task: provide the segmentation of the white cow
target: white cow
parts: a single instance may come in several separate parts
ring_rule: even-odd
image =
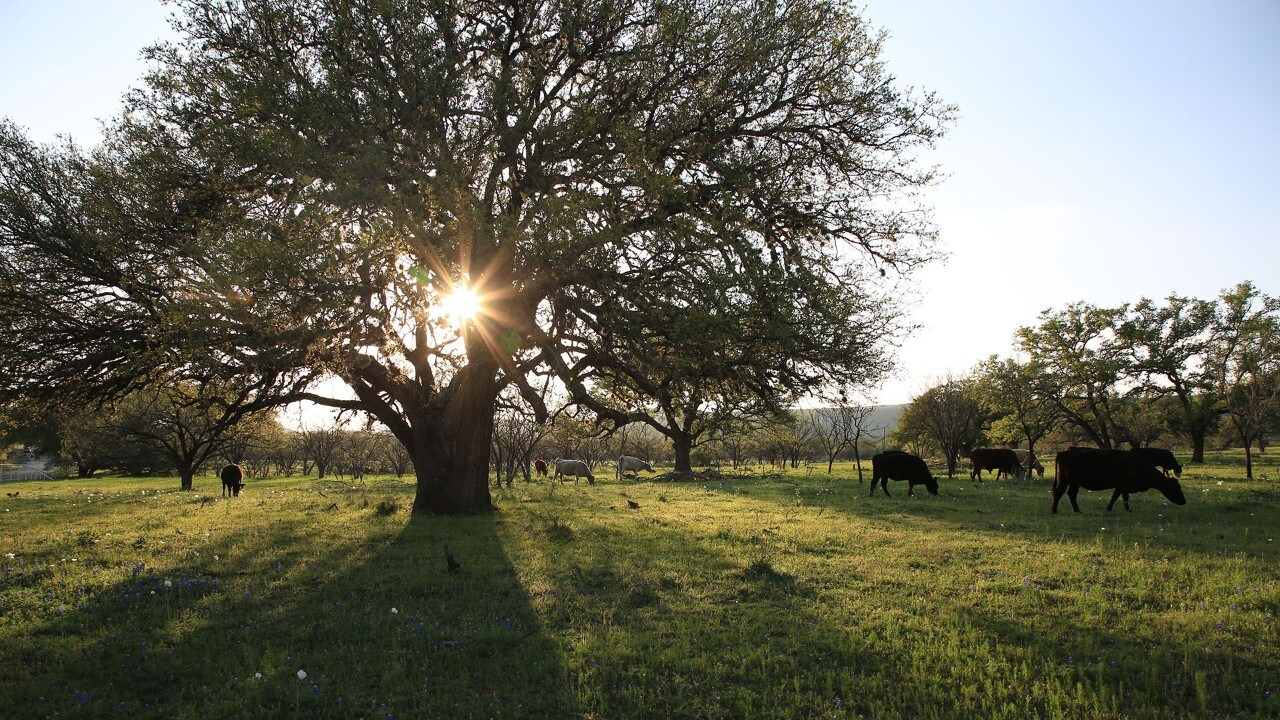
[[[1044,473],[1044,467],[1034,455],[1029,450],[1023,449],[1014,449],[1013,451],[1017,458],[1018,463],[1024,470],[1024,474],[1029,476],[1032,471],[1036,472],[1038,476],[1042,478]]]
[[[643,470],[650,472],[654,472],[650,463],[633,456],[624,455],[619,458],[617,467],[619,479],[623,478],[627,472],[632,472],[638,479],[638,471]]]
[[[586,477],[590,484],[594,484],[596,479],[585,462],[577,460],[561,459],[555,459],[553,462],[555,468],[554,477],[559,479],[563,482],[564,476],[573,476],[576,483],[580,477]]]

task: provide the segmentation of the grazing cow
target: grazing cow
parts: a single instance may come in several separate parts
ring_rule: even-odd
[[[1168,477],[1154,466],[1143,456],[1132,451],[1077,448],[1060,452],[1056,457],[1056,475],[1053,490],[1052,512],[1056,513],[1061,496],[1066,492],[1075,512],[1079,513],[1076,497],[1080,488],[1091,490],[1115,489],[1107,508],[1108,512],[1112,509],[1117,498],[1123,498],[1126,511],[1130,510],[1128,502],[1129,494],[1155,488],[1176,505],[1186,505],[1186,499],[1178,480]]]
[[[580,477],[586,477],[590,485],[594,484],[596,479],[585,462],[577,460],[559,459],[554,459],[553,464],[555,469],[554,478],[559,478],[562,483],[565,476],[573,476],[576,483]]]
[[[1180,477],[1182,467],[1177,461],[1172,452],[1169,449],[1148,447],[1149,448],[1139,448],[1134,451],[1147,458],[1155,467],[1160,468],[1167,476],[1171,471],[1174,477]]]
[[[1021,477],[1021,466],[1014,451],[1006,448],[978,448],[971,451],[970,458],[972,464],[971,471],[971,479],[981,480],[981,471],[986,470],[992,470],[996,472],[996,479],[999,480],[1002,474],[1015,475]]]
[[[222,469],[220,473],[222,484],[222,495],[227,497],[238,496],[240,491],[244,487],[243,478],[244,476],[242,468],[236,464],[229,464]]]
[[[887,489],[888,480],[906,480],[908,484],[908,495],[912,497],[914,484],[924,484],[930,494],[937,496],[938,484],[929,471],[925,461],[919,457],[902,451],[887,451],[875,455],[871,458],[873,474],[870,495],[874,496],[878,481],[886,496],[890,495]]]
[[[1023,474],[1029,476],[1033,471],[1041,478],[1043,478],[1044,472],[1044,468],[1034,454],[1028,450],[1024,449],[1014,449],[1013,451],[1017,457],[1020,466],[1023,470]]]
[[[637,479],[638,477],[638,471],[643,470],[650,472],[654,472],[650,463],[633,456],[624,455],[619,458],[617,467],[619,479],[623,478],[628,471],[632,472]]]
[[[534,465],[537,475],[541,477],[546,477],[548,470],[548,466],[545,460],[540,459],[536,459]]]

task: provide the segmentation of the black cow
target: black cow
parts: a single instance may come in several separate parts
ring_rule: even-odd
[[[1139,448],[1134,451],[1147,458],[1155,467],[1160,468],[1167,476],[1171,470],[1174,477],[1179,477],[1182,471],[1182,467],[1177,461],[1172,452],[1169,449],[1148,447],[1149,448]]]
[[[1126,511],[1130,510],[1128,502],[1129,494],[1155,488],[1174,504],[1185,505],[1186,500],[1179,482],[1166,476],[1143,456],[1133,451],[1078,448],[1060,452],[1056,457],[1056,475],[1053,490],[1052,512],[1056,513],[1061,496],[1066,492],[1075,512],[1079,513],[1076,497],[1080,488],[1091,490],[1115,489],[1107,508],[1108,512],[1112,509],[1117,498],[1123,498]]]
[[[981,480],[981,470],[995,470],[997,481],[1001,474],[1014,475],[1018,477],[1022,477],[1022,467],[1015,452],[1011,449],[999,448],[979,448],[973,450],[970,455],[971,465],[971,479]]]
[[[244,476],[242,468],[236,464],[229,464],[222,469],[220,474],[222,483],[222,496],[238,496],[240,491],[244,487],[243,478]]]
[[[924,484],[929,493],[936,496],[938,488],[937,482],[930,473],[924,460],[917,456],[901,451],[887,451],[873,456],[871,460],[873,475],[869,496],[873,496],[878,482],[886,496],[890,496],[887,487],[888,480],[906,480],[908,484],[908,495],[912,497],[914,484]]]

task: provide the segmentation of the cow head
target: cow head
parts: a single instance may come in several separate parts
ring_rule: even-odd
[[[930,494],[936,496],[938,495],[938,484],[936,479],[931,474],[927,474],[923,483]]]
[[[1167,499],[1177,505],[1185,505],[1187,501],[1180,484],[1177,479],[1164,477],[1161,473],[1162,481],[1154,484],[1155,489],[1162,493]]]

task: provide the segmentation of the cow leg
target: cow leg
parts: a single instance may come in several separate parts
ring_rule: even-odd
[[[1081,513],[1077,503],[1077,495],[1079,490],[1079,486],[1073,485],[1069,488],[1067,493],[1073,509],[1077,513]]]
[[[1056,482],[1052,490],[1052,495],[1053,499],[1052,508],[1052,513],[1057,514],[1059,502],[1066,489],[1065,485],[1059,486]]]
[[[1113,494],[1107,507],[1107,511],[1111,511],[1116,501],[1122,494],[1121,488],[1116,488]],[[1127,508],[1127,493],[1125,498],[1126,510]]]

